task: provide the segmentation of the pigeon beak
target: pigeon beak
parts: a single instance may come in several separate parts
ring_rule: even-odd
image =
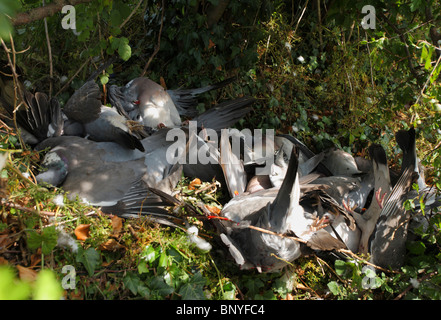
[[[139,105],[140,104],[140,100],[136,100],[132,102],[134,105]]]

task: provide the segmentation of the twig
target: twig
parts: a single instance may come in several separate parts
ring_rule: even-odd
[[[13,26],[17,26],[27,24],[53,15],[58,12],[62,10],[65,5],[72,5],[74,6],[78,4],[91,2],[93,0],[56,0],[46,6],[42,7],[38,7],[31,10],[27,12],[19,13],[11,20]]]
[[[423,95],[426,88],[433,74],[441,60],[441,55],[437,60],[437,61],[424,85],[415,103],[416,104],[417,104],[421,97]]]
[[[414,77],[418,79],[419,77],[412,63],[411,55],[409,49],[409,47],[407,43],[403,33],[385,16],[383,12],[380,11],[380,15],[385,22],[398,34],[400,39],[404,44],[404,49],[405,49],[409,67]]]
[[[136,6],[129,15],[122,23],[119,27],[119,29],[122,29],[125,24],[129,21],[139,7],[143,1],[144,0],[140,0]]]
[[[414,286],[411,284],[402,292],[396,297],[392,300],[399,300],[404,297],[407,293],[407,292],[411,290]],[[433,271],[432,273],[426,274],[419,279],[416,280],[419,282],[421,282],[429,278],[438,273],[437,271]]]
[[[75,78],[80,72],[92,59],[92,57],[89,57],[81,66],[75,73],[66,83],[55,95],[56,96],[57,96],[66,89]]]
[[[56,225],[60,225],[75,221],[79,219],[81,217],[77,217],[69,220],[57,222],[53,222],[53,223],[43,226],[44,228]],[[84,215],[84,216],[88,216],[97,214],[97,212],[95,211],[91,211],[85,214]]]
[[[16,112],[23,103],[27,107],[28,107],[25,102],[23,93],[20,86],[18,84],[18,76],[16,72],[15,63],[15,51],[13,39],[10,33],[11,50],[9,50],[3,40],[4,39],[0,39],[3,47],[5,51],[7,57],[8,63],[12,72],[12,76],[14,85],[14,107],[13,118],[14,126],[18,132],[18,127],[17,123]],[[22,149],[25,149],[25,144],[20,134],[18,137]],[[20,103],[17,105],[18,96],[20,99]],[[11,61],[10,52],[12,52],[12,59]]]
[[[45,33],[46,37],[48,50],[49,66],[49,93],[48,95],[50,99],[52,97],[53,83],[53,68],[52,55],[50,39],[49,35],[47,22],[47,18],[46,17],[43,19],[44,23]],[[42,5],[43,3],[43,7],[45,7],[45,1],[43,0]]]
[[[36,213],[40,215],[50,216],[54,216],[57,214],[54,212],[38,210],[31,208],[23,206],[13,203],[9,202],[5,200],[1,200],[1,204],[10,208],[18,209],[19,210],[28,212],[32,213]]]
[[[293,34],[296,34],[296,31],[299,25],[300,21],[301,21],[304,14],[306,10],[309,0],[307,0],[305,4],[301,14],[296,24],[296,26],[294,30]]]
[[[165,7],[164,0],[162,0],[162,4],[161,23],[160,28],[158,36],[158,42],[152,55],[151,55],[140,76],[143,77],[145,74],[151,63],[153,59],[159,51],[160,47],[161,38],[163,26],[164,19],[164,15]]]
[[[386,269],[376,265],[360,257],[354,253],[350,250],[344,249],[336,249],[337,252],[340,252],[348,255],[364,263],[384,272],[400,274],[403,273],[398,271]],[[278,233],[269,230],[254,226],[250,225],[245,227],[261,232],[278,236],[284,238],[290,239],[301,243],[307,244],[307,241],[303,239],[296,237]],[[234,223],[238,223],[236,222],[224,217],[217,217],[218,218],[222,220],[227,221]],[[211,217],[212,219],[216,217]]]

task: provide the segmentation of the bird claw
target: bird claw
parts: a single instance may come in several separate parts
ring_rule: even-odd
[[[386,196],[387,192],[385,192],[381,197],[381,186],[377,192],[375,192],[375,194],[376,200],[380,208],[383,209],[383,205],[385,196]]]
[[[166,127],[163,123],[159,123],[157,126],[158,129],[166,128]]]
[[[355,209],[358,207],[356,206],[355,206],[352,208],[350,208],[348,203],[344,200],[342,200],[342,204],[344,208],[348,213],[353,214]]]
[[[329,226],[329,221],[330,223],[329,217],[325,216],[320,219],[321,218],[316,218],[312,224],[311,225],[311,230],[315,232],[328,226]]]

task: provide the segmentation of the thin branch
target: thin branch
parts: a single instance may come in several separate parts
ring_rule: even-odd
[[[56,96],[57,96],[67,88],[73,80],[81,71],[92,59],[92,57],[89,57],[81,66],[75,73],[65,84],[55,95]]]
[[[87,3],[93,0],[57,0],[52,3],[48,4],[47,6],[35,8],[27,12],[17,14],[14,18],[10,19],[13,26],[18,26],[27,24],[36,21],[40,20],[46,17],[50,17],[58,12],[60,12],[65,5],[72,5],[74,6],[83,3]]]
[[[164,15],[165,7],[164,0],[162,0],[162,4],[161,23],[159,32],[158,37],[158,42],[152,55],[151,55],[140,76],[143,77],[145,74],[151,63],[153,59],[159,51],[160,47],[161,38],[163,26],[164,19]]]
[[[419,76],[414,67],[412,63],[411,55],[409,49],[409,47],[404,36],[404,33],[399,30],[384,14],[384,13],[380,11],[380,14],[383,20],[398,34],[400,39],[404,44],[406,46],[404,46],[406,53],[407,58],[409,67],[411,71],[415,78],[419,79]]]
[[[15,55],[16,55],[12,35],[10,34],[11,49],[8,49],[2,38],[0,38],[1,42],[6,54],[7,58],[12,74],[13,81],[14,87],[14,105],[13,118],[14,126],[18,132],[18,127],[16,115],[16,112],[23,103],[26,108],[28,107],[24,99],[24,95],[18,82],[18,76],[16,72]],[[25,147],[25,144],[20,134],[19,133],[18,137],[21,147],[24,151]],[[20,97],[20,102],[17,106],[18,97]],[[12,59],[11,61],[10,53],[12,53]]]
[[[122,29],[123,27],[131,18],[138,9],[143,1],[144,0],[140,0],[136,6],[129,15],[123,22],[119,27],[119,29]]]
[[[55,216],[56,214],[56,212],[47,211],[39,210],[23,206],[19,205],[15,203],[9,202],[5,200],[1,200],[1,204],[4,206],[11,208],[17,209],[23,211],[32,213],[36,213],[40,215],[49,216]]]
[[[48,28],[47,21],[46,17],[43,19],[44,23],[45,33],[46,37],[48,50],[49,66],[49,98],[53,97],[52,96],[53,84],[53,69],[52,54],[51,45]],[[43,0],[43,7],[45,7],[45,1]]]

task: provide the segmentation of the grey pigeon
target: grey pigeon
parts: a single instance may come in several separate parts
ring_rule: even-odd
[[[232,82],[232,79],[228,79],[219,83],[205,87],[196,89],[188,89],[166,90],[159,84],[147,78],[141,77],[132,80],[123,87],[119,87],[114,85],[109,88],[109,98],[113,106],[117,108],[118,112],[133,120],[140,122],[145,126],[155,129],[162,127],[180,127],[183,121],[180,117],[186,117],[198,122],[198,127],[203,128],[211,128],[217,130],[231,126],[251,110],[248,106],[255,101],[254,99],[247,97],[240,98],[224,102],[210,109],[199,115],[196,108],[197,104],[197,96],[208,91],[220,88]]]
[[[373,162],[374,188],[374,192],[380,197],[391,192],[392,187],[391,186],[389,171],[386,154],[381,145],[373,144],[369,148],[369,152]],[[380,215],[381,209],[380,205],[376,199],[374,198],[365,212],[361,214],[354,211],[352,213],[358,227],[361,231],[361,237],[358,251],[361,253],[368,253],[369,247],[369,240],[374,231],[378,219]]]
[[[19,107],[17,111],[14,110],[14,83],[11,76],[2,75],[0,78],[0,105],[5,111],[8,117],[5,121],[11,125],[14,125],[13,121],[14,113],[16,114],[16,120],[25,144],[35,145],[49,137],[62,135],[63,131],[63,119],[59,103],[56,98],[49,98],[45,93],[41,92],[32,93],[25,89],[24,85],[20,81],[18,84],[17,94],[22,93],[22,98],[19,96],[15,104]]]
[[[411,190],[413,183],[418,179],[418,175],[414,170],[412,163],[405,170],[391,192],[382,204],[382,208],[370,246],[371,262],[379,266],[386,268],[398,269],[404,264],[406,249],[406,242],[407,238],[410,213],[404,209],[403,204],[407,197],[407,193]]]
[[[331,236],[317,224],[317,218],[306,214],[299,202],[301,193],[298,172],[298,158],[293,149],[285,178],[280,188],[273,188],[257,191],[252,193],[244,192],[238,195],[233,192],[233,197],[223,208],[219,219],[214,219],[220,233],[221,240],[228,248],[236,263],[243,269],[255,268],[260,272],[276,272],[297,258],[302,254],[301,247],[304,243],[313,248],[328,249],[341,248],[346,246]],[[232,175],[225,180],[229,181],[236,181],[237,171],[229,171],[229,166],[224,166],[224,175]],[[303,240],[299,241],[282,235],[293,234]],[[257,227],[275,233],[271,234],[254,229]],[[228,148],[222,150],[229,152]]]
[[[129,120],[114,109],[102,105],[101,100],[101,93],[98,85],[93,81],[88,81],[71,96],[63,108],[63,111],[69,120],[82,125],[82,130],[81,134],[92,140],[99,142],[110,141],[115,142],[130,149],[135,149],[144,150],[142,145],[140,139],[146,136],[143,128],[136,130],[136,125],[133,129]],[[78,131],[78,126],[73,129],[74,124],[69,123],[69,129],[66,133],[70,131]],[[69,134],[78,134],[78,132],[72,133]]]

